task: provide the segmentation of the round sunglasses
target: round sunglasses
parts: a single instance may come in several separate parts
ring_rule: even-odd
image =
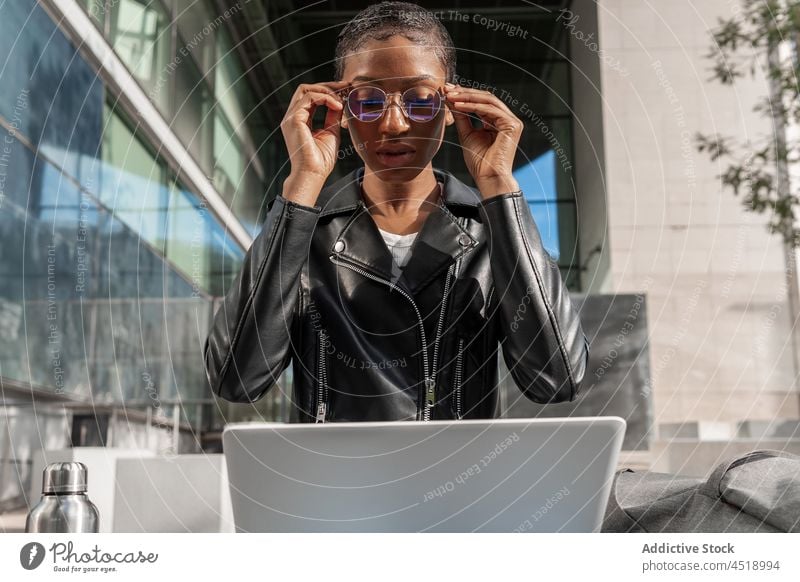
[[[380,118],[388,106],[388,96],[395,93],[388,94],[379,87],[371,86],[362,86],[354,88],[345,88],[337,92],[344,101],[351,115],[356,119],[363,122],[373,122]],[[444,97],[440,91],[426,86],[416,86],[408,89],[401,93],[401,109],[407,118],[417,122],[430,122],[435,118],[441,108]]]

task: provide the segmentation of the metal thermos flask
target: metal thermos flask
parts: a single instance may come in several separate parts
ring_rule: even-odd
[[[34,533],[97,533],[99,529],[99,516],[97,508],[87,497],[87,467],[81,462],[55,462],[47,465],[43,472],[42,498],[38,504],[31,509],[27,517],[25,532]]]

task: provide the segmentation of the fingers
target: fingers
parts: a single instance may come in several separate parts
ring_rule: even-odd
[[[514,116],[513,112],[508,108],[504,102],[491,92],[472,88],[458,86],[452,89],[447,88],[446,95],[448,101],[452,103],[465,101],[470,102],[491,103],[503,110],[509,115]]]
[[[308,117],[306,122],[310,129],[312,129],[313,117],[317,107],[321,105],[326,105],[328,110],[326,114],[326,128],[328,125],[328,120],[333,112],[333,120],[337,119],[343,110],[344,106],[342,102],[337,97],[332,95],[313,92],[307,92],[301,101],[303,103],[310,101],[312,105],[304,108],[308,111]]]
[[[340,133],[342,109],[336,109],[328,108],[325,119],[323,129],[330,131],[337,135]]]
[[[493,129],[497,131],[506,131],[516,133],[522,133],[523,123],[495,96],[487,92],[475,90],[475,93],[463,94],[459,91],[456,95],[448,95],[453,109],[463,112],[473,112],[479,115],[485,129]]]
[[[453,105],[460,111],[471,111],[480,115],[485,126],[488,125],[490,129],[501,130],[517,130],[517,124],[502,110],[493,104],[462,102],[458,102]]]
[[[491,92],[472,88],[458,87],[447,90],[447,99],[455,110],[465,112],[473,112],[481,116],[481,120],[485,129],[491,129],[517,132],[521,133],[524,125],[506,105],[503,101]],[[491,124],[487,122],[487,118],[493,122]]]
[[[302,103],[308,106],[307,95],[328,95],[337,102],[342,103],[338,93],[343,87],[347,86],[348,82],[344,81],[336,81],[334,82],[326,82],[311,84],[300,84],[295,91],[290,104],[289,109],[291,109]]]
[[[324,105],[328,107],[328,114],[333,111],[339,114],[343,109],[343,104],[339,98],[331,92],[326,92],[309,89],[304,91],[292,105],[289,115],[298,117],[296,118],[303,122],[312,130],[313,117],[317,107]]]
[[[322,93],[330,95],[339,102],[342,102],[340,92],[350,84],[346,81],[333,81],[311,84],[301,84],[298,86],[294,96],[293,101],[301,101],[307,93]]]
[[[310,84],[301,84],[296,88],[280,126],[291,159],[292,173],[311,173],[321,175],[328,175],[335,164],[336,158],[335,154],[340,140],[341,118],[345,104],[336,92],[348,84],[345,80]],[[325,106],[326,110],[323,129],[314,129],[313,122],[317,107]]]
[[[466,138],[474,129],[471,121],[468,115],[463,111],[459,111],[452,106],[452,104],[448,104],[448,106],[452,111],[457,132],[462,144]]]

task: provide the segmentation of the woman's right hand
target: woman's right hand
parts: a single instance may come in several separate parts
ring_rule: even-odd
[[[334,169],[340,144],[340,125],[344,104],[335,92],[347,85],[347,81],[335,81],[310,84],[302,84],[297,87],[281,123],[281,128],[290,158],[291,170],[284,186],[284,197],[309,206],[313,205],[326,179]],[[327,106],[327,111],[323,128],[313,129],[312,122],[317,106]]]

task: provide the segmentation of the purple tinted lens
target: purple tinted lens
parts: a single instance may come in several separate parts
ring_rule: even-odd
[[[376,88],[368,87],[354,89],[349,96],[348,103],[350,110],[354,117],[362,121],[374,121],[380,117],[384,108],[385,94]]]
[[[440,95],[437,91],[428,87],[413,87],[402,94],[403,107],[411,120],[424,122],[431,121],[438,113],[441,103]],[[353,116],[361,121],[369,122],[377,120],[383,113],[386,106],[386,95],[380,89],[373,87],[365,87],[352,90],[348,98],[348,106]]]
[[[409,116],[412,120],[425,122],[433,119],[439,111],[440,105],[440,95],[437,91],[428,87],[421,86],[409,89],[403,95],[403,100]]]

